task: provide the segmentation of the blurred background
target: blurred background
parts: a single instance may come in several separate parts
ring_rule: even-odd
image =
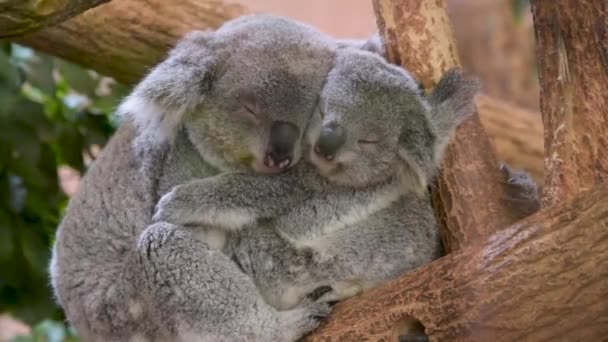
[[[16,44],[0,41],[0,193],[2,197],[0,212],[0,341],[63,341],[77,339],[63,323],[62,313],[54,303],[49,285],[47,268],[55,230],[70,196],[78,188],[80,177],[114,131],[117,123],[112,113],[119,100],[128,93],[129,87],[81,67]],[[528,109],[532,115],[538,115],[539,92],[535,61],[533,27],[527,0],[448,0],[449,12],[454,28],[463,65],[482,79],[485,93],[514,105]],[[243,4],[255,11],[283,15],[309,23],[334,36],[349,38],[365,38],[375,31],[375,19],[370,0],[291,0],[241,0]]]

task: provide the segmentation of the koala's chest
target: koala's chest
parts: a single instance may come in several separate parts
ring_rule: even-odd
[[[370,198],[360,201],[344,200],[344,203],[327,203],[322,207],[315,210],[308,208],[304,208],[295,213],[293,219],[300,223],[291,226],[291,230],[285,234],[292,244],[299,248],[310,248],[319,253],[325,254],[332,250],[331,241],[344,235],[355,229],[359,229],[388,207],[397,199],[397,196],[392,194],[389,196],[382,194],[382,196],[370,196]]]

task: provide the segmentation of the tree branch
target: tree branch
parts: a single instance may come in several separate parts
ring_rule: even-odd
[[[9,0],[0,2],[0,38],[4,38],[22,35],[49,25],[55,24],[75,16],[88,9],[110,1],[111,0],[76,0],[54,1],[20,0]]]
[[[481,241],[477,241],[461,250],[405,275],[398,279],[337,305],[329,320],[310,337],[308,341],[387,341],[399,334],[400,321],[410,316],[424,324],[431,341],[598,341],[608,336],[608,282],[608,185],[579,195],[569,202],[544,210]]]
[[[162,0],[117,0],[102,6],[88,11],[68,21],[22,38],[18,42],[96,70],[102,74],[110,76],[123,83],[134,83],[151,67],[160,61],[169,47],[185,33],[195,29],[214,29],[226,21],[246,13],[244,7],[219,0],[185,0],[177,2]]]
[[[550,206],[570,198],[579,192],[593,187],[608,180],[608,139],[605,131],[608,126],[608,98],[605,93],[608,86],[608,4],[603,0],[576,1],[571,0],[543,1],[531,1],[537,40],[537,55],[541,88],[541,110],[545,127],[545,168],[546,172],[543,205]]]

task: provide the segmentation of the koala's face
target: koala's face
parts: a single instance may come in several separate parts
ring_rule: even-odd
[[[317,104],[320,91],[325,77],[332,63],[334,51],[326,40],[321,39],[320,35],[309,28],[281,19],[252,20],[248,22],[226,27],[216,33],[213,40],[227,50],[223,57],[210,90],[198,113],[192,114],[189,128],[193,141],[197,140],[196,136],[204,137],[201,142],[208,146],[213,146],[230,169],[250,169],[262,173],[273,173],[282,171],[294,165],[302,156],[302,139],[308,123]]]
[[[336,183],[351,186],[363,186],[382,181],[395,174],[403,156],[403,149],[409,147],[403,145],[403,134],[415,134],[419,131],[425,131],[427,124],[427,107],[420,96],[417,83],[404,71],[388,64],[380,58],[372,54],[351,49],[339,50],[334,68],[330,72],[320,98],[320,115],[315,119],[310,131],[312,149],[310,160],[318,169],[321,175]]]
[[[166,61],[157,66],[138,87],[134,94],[150,99],[167,114],[159,117],[161,127],[167,121],[170,128],[183,127],[203,157],[221,170],[253,170],[262,173],[273,173],[282,171],[294,165],[302,156],[302,139],[308,123],[317,105],[319,94],[335,55],[335,43],[312,28],[280,17],[257,15],[239,18],[225,24],[216,32],[194,32],[178,43]],[[171,113],[184,113],[179,117]]]

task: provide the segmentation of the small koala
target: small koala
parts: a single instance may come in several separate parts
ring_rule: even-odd
[[[71,323],[85,341],[294,341],[315,328],[320,319],[330,313],[330,306],[323,302],[304,302],[291,310],[279,311],[265,302],[251,277],[243,273],[230,257],[218,250],[224,243],[226,230],[238,229],[247,219],[237,210],[225,212],[225,225],[202,233],[200,229],[163,221],[151,222],[155,206],[162,195],[175,186],[223,172],[236,171],[271,174],[281,172],[295,165],[301,157],[304,134],[317,105],[319,94],[333,63],[339,43],[310,27],[281,17],[253,15],[227,22],[215,32],[193,32],[186,36],[135,88],[119,109],[127,118],[84,177],[79,191],[71,200],[57,232],[50,269],[52,286]]]
[[[389,64],[376,54],[346,47],[338,51],[334,66],[321,93],[319,108],[307,130],[310,164],[302,163],[281,175],[269,176],[240,173],[225,173],[198,181],[198,186],[178,185],[159,201],[154,219],[185,225],[212,226],[232,226],[236,221],[249,227],[237,231],[225,249],[255,282],[267,302],[283,311],[295,307],[311,293],[328,301],[339,300],[371,287],[440,256],[440,243],[438,228],[429,199],[427,184],[438,168],[452,131],[474,111],[473,100],[479,84],[455,69],[447,73],[430,96],[423,96],[418,85],[405,70]]]

